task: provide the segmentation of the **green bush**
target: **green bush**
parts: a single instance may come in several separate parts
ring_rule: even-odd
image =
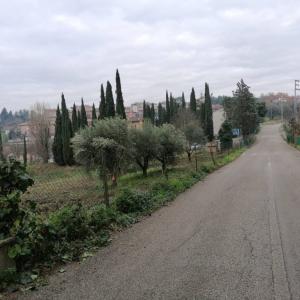
[[[33,183],[33,181],[26,172],[25,167],[19,162],[13,159],[6,161],[0,161],[0,239],[6,238],[12,234],[13,227],[17,224],[21,222],[24,215],[24,210],[20,208],[20,193],[24,193]]]
[[[88,225],[87,211],[79,203],[78,205],[74,205],[70,207],[65,207],[49,216],[49,224],[53,226],[53,229],[57,234],[60,239],[64,239],[67,241],[73,241],[78,239],[82,239],[83,237],[87,237],[92,233]]]
[[[116,199],[115,201],[118,211],[128,214],[129,213],[141,212],[146,211],[150,209],[152,205],[151,196],[149,193],[137,191],[136,190],[124,189],[121,193]]]

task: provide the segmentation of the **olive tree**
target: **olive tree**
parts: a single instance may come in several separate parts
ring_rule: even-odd
[[[201,126],[200,120],[197,117],[192,111],[188,110],[180,110],[177,114],[175,119],[174,122],[175,127],[181,130],[184,134],[186,139],[185,146],[185,151],[187,154],[189,162],[191,159],[192,154],[196,149],[199,145],[202,145],[206,143],[206,139],[205,135]]]
[[[169,124],[164,124],[160,127],[156,127],[155,129],[157,137],[158,145],[155,157],[161,163],[162,167],[162,172],[167,178],[167,165],[174,163],[176,155],[182,153],[184,150],[184,146],[186,142],[184,135],[180,130],[176,129],[173,125]]]
[[[108,118],[95,122],[94,127],[86,127],[78,132],[72,140],[74,155],[76,162],[85,166],[89,169],[96,169],[103,183],[105,204],[109,207],[109,199],[108,188],[109,176],[117,178],[116,177],[120,172],[122,165],[126,160],[128,153],[128,129],[126,120],[122,120],[118,118]]]
[[[155,128],[150,122],[145,122],[143,128],[132,128],[129,130],[130,144],[130,153],[133,158],[138,166],[142,169],[143,176],[147,177],[147,172],[149,165],[149,161],[155,158],[157,152],[158,144],[158,140]]]

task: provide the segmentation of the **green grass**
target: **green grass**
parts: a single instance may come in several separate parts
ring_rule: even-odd
[[[103,191],[101,182],[95,172],[88,173],[83,167],[76,166],[68,167],[63,167],[52,164],[42,165],[37,164],[28,166],[28,171],[35,181],[34,186],[23,196],[23,200],[31,200],[35,201],[39,212],[48,213],[59,209],[65,206],[80,203],[85,206],[90,207],[103,201]],[[176,179],[183,180],[187,177],[191,177],[197,171],[202,177],[206,174],[223,165],[230,162],[242,153],[246,149],[242,148],[233,150],[228,153],[216,155],[217,166],[214,166],[208,153],[202,153],[197,155],[198,163],[197,162],[198,170],[196,171],[195,156],[190,163],[185,155],[178,157],[175,165],[170,167],[168,171],[169,182],[171,182]],[[110,188],[110,197],[112,198],[125,188],[134,189],[142,191],[149,191],[153,185],[154,185],[166,180],[162,174],[158,163],[149,169],[147,177],[143,177],[140,171],[133,172],[122,175],[118,179],[118,184],[116,188]]]

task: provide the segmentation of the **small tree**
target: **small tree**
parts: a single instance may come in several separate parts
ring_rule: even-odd
[[[107,109],[106,106],[106,102],[105,95],[104,91],[103,84],[101,84],[100,94],[100,98],[99,113],[99,119],[104,119],[106,116]]]
[[[73,133],[77,132],[78,128],[79,130],[78,124],[78,120],[76,106],[74,102],[72,110],[72,127]]]
[[[162,168],[162,172],[167,178],[167,166],[175,161],[176,154],[181,154],[184,149],[185,141],[185,137],[181,131],[176,129],[173,125],[169,124],[164,124],[160,127],[156,127],[156,131],[158,142],[158,147],[156,155],[156,159],[161,162]]]
[[[163,120],[167,123],[170,123],[171,118],[170,103],[169,98],[168,91],[166,91],[166,111],[165,120]]]
[[[175,118],[174,124],[176,128],[180,129],[184,134],[186,139],[185,150],[187,154],[189,161],[191,161],[191,158],[192,154],[196,149],[199,145],[201,145],[205,144],[206,140],[205,135],[202,128],[199,120],[194,113],[190,110],[189,110],[183,109],[185,110],[180,110],[177,114]]]
[[[152,124],[146,121],[144,124],[143,128],[132,128],[129,130],[130,144],[130,149],[131,155],[137,164],[142,170],[143,176],[147,177],[147,172],[149,165],[150,160],[154,159],[157,151],[158,145],[158,141],[156,133],[155,128]]]
[[[121,82],[120,77],[118,69],[117,68],[116,75],[116,111],[117,115],[121,118],[126,119],[126,115],[124,106],[123,93],[122,95]]]
[[[115,107],[113,95],[112,91],[112,87],[109,81],[107,81],[106,91],[106,95],[105,100],[106,98],[106,117],[115,117]]]
[[[42,103],[36,103],[32,108],[30,115],[30,128],[31,134],[34,139],[35,148],[37,153],[41,158],[44,163],[48,163],[49,158],[50,146],[50,122],[48,118],[46,105]]]
[[[4,160],[3,145],[2,132],[0,127],[0,161],[3,160]]]
[[[62,123],[61,114],[59,106],[58,105],[56,112],[55,130],[54,139],[52,147],[53,157],[54,155],[54,161],[59,165],[64,165],[63,153],[62,146]]]
[[[81,127],[83,128],[87,126],[88,126],[88,122],[86,112],[84,102],[82,97],[81,102]]]
[[[26,137],[24,134],[23,139],[23,163],[26,168],[27,166],[27,148]]]
[[[72,165],[74,162],[73,156],[73,152],[70,143],[70,141],[73,135],[71,121],[69,117],[69,112],[67,108],[65,98],[63,94],[62,93],[61,110],[61,127],[62,147],[63,163],[68,165]]]
[[[93,102],[92,111],[92,125],[94,126],[95,121],[97,120],[97,116],[96,109],[94,104]]]
[[[208,140],[211,142],[214,138],[213,116],[212,106],[211,97],[208,84],[206,82],[205,85],[205,123],[204,130]]]
[[[128,133],[127,122],[118,118],[109,118],[107,119],[101,120],[95,123],[94,127],[87,127],[74,137],[72,141],[75,156],[75,160],[79,163],[86,166],[89,169],[96,169],[103,183],[105,204],[109,207],[109,199],[108,188],[109,176],[115,176],[120,172],[122,165],[127,159],[128,151],[127,153],[128,145]]]
[[[182,109],[185,109],[186,107],[185,97],[184,92],[182,92],[182,96],[181,103],[182,101],[181,105]]]
[[[233,144],[233,138],[232,127],[229,121],[227,120],[225,120],[222,124],[218,134],[219,136],[221,147],[221,149],[222,151],[231,149]]]
[[[195,91],[193,87],[191,92],[190,99],[190,110],[196,114],[197,109],[197,105],[196,100]]]

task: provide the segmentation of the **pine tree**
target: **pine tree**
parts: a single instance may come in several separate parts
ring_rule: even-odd
[[[197,108],[196,99],[195,92],[194,88],[193,87],[191,92],[190,99],[190,110],[194,112],[195,114],[197,110]]]
[[[54,159],[55,162],[59,165],[64,165],[63,151],[62,138],[62,118],[59,106],[58,105],[56,113],[55,130],[54,140],[53,143],[52,148]]]
[[[155,124],[155,111],[154,104],[152,103],[151,107],[150,111],[151,109],[150,113],[151,115],[151,120],[152,124]]]
[[[208,84],[206,82],[205,84],[205,126],[204,131],[209,141],[212,141],[214,138],[213,117],[213,115],[212,106],[211,97]]]
[[[72,136],[72,126],[69,116],[69,112],[66,105],[65,99],[63,93],[62,95],[62,101],[61,105],[62,109],[61,117],[62,123],[61,121],[62,127],[62,146],[63,160],[64,164],[72,165],[74,163],[73,156],[73,152],[70,144],[70,140]]]
[[[3,145],[2,134],[1,127],[0,130],[0,161],[3,160],[4,160]]]
[[[235,112],[236,118],[236,122],[241,130],[243,137],[246,143],[249,135],[255,133],[258,125],[258,117],[256,107],[256,102],[255,98],[249,89],[251,89],[244,82],[242,78],[241,81],[237,83],[237,89],[234,93],[234,97],[236,104]]]
[[[164,115],[163,108],[161,103],[159,103],[158,106],[158,124],[159,126],[163,124],[164,122]]]
[[[94,127],[94,124],[97,119],[96,109],[94,104],[93,102],[92,109],[92,124]]]
[[[23,163],[26,168],[27,166],[27,148],[26,137],[24,134],[23,139]]]
[[[84,102],[82,97],[81,102],[81,127],[83,128],[87,126],[88,126],[88,122],[86,112]]]
[[[108,117],[115,117],[115,108],[113,96],[112,89],[112,87],[109,81],[107,81],[106,92],[106,110],[107,108],[106,115]]]
[[[81,114],[79,110],[77,112],[77,127],[79,130],[82,126],[81,125]]]
[[[122,94],[121,83],[118,69],[117,68],[116,75],[116,112],[121,118],[126,119],[126,115],[124,105],[123,96]]]
[[[107,112],[106,103],[105,95],[104,91],[103,84],[101,84],[100,97],[99,114],[99,119],[104,119],[106,116],[106,110]]]
[[[185,99],[184,92],[182,92],[182,97],[181,101],[182,101],[181,105],[182,109],[185,109],[186,108],[186,104]]]
[[[166,91],[166,112],[165,121],[166,123],[170,123],[171,116],[170,111],[170,104],[169,100],[168,91]]]
[[[78,129],[78,123],[77,112],[75,103],[73,104],[72,113],[72,127],[73,133],[76,133]]]

